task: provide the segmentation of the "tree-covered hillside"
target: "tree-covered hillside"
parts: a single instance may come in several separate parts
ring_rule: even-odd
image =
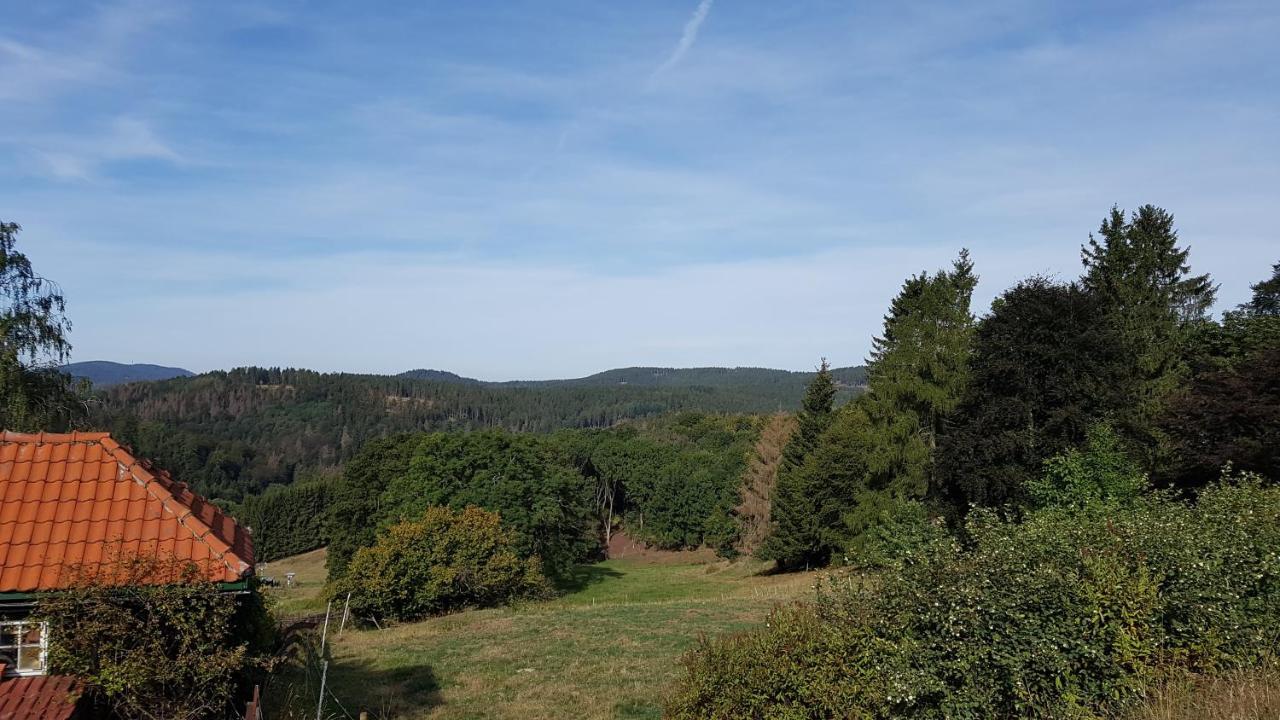
[[[681,388],[712,388],[751,392],[761,403],[771,399],[786,409],[794,406],[816,373],[753,367],[702,367],[696,368],[628,367],[607,370],[580,378],[537,380],[484,381],[441,370],[417,369],[402,373],[397,377],[498,387],[565,388],[617,387],[623,386]],[[832,375],[840,389],[840,397],[845,400],[867,383],[866,369],[863,365],[832,369]]]
[[[126,383],[165,380],[177,377],[189,377],[195,374],[183,368],[163,366],[143,363],[127,364],[108,361],[86,361],[71,363],[61,366],[60,370],[74,378],[88,380],[95,388]]]
[[[626,419],[647,418],[685,410],[722,413],[762,413],[795,408],[812,373],[751,369],[708,369],[666,371],[679,378],[646,383],[563,381],[522,384],[494,384],[436,378],[321,373],[294,369],[242,368],[185,378],[110,387],[99,391],[90,425],[106,429],[215,499],[239,500],[272,484],[292,482],[297,476],[338,467],[370,439],[405,432],[494,428],[531,432],[548,432],[565,428],[604,428]],[[841,370],[842,394],[851,397],[863,375],[860,367]],[[630,369],[601,375],[652,376],[654,369]]]
[[[514,381],[491,384],[524,387],[606,387],[624,385],[651,387],[700,387],[749,389],[763,395],[775,392],[781,402],[794,404],[802,394],[806,384],[813,379],[815,373],[752,367],[709,367],[691,368],[629,367],[608,370],[581,378],[543,381]],[[863,366],[834,369],[833,374],[838,383],[850,387],[865,385],[867,372]]]

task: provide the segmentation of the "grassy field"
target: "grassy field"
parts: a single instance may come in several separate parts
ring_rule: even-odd
[[[677,658],[695,644],[699,635],[732,631],[760,623],[775,604],[809,595],[815,578],[810,574],[760,576],[764,563],[688,562],[677,556],[656,562],[651,558],[622,559],[581,567],[561,598],[517,607],[474,611],[383,629],[348,631],[331,638],[328,683],[334,694],[326,706],[325,717],[355,717],[364,709],[374,718],[659,718],[664,692],[681,673]],[[314,717],[318,678],[314,668],[283,673],[267,690],[271,717]],[[285,567],[298,571],[302,583],[296,591],[276,590],[281,606],[304,611],[323,606],[317,594],[323,578],[323,558],[303,556],[271,564],[271,572],[280,578]],[[303,578],[303,568],[320,568],[319,574]]]
[[[259,576],[271,577],[280,585],[268,589],[267,593],[274,602],[274,608],[278,616],[285,617],[326,611],[326,602],[322,595],[326,574],[325,565],[326,551],[322,549],[259,565],[257,571]],[[288,572],[295,572],[295,582],[293,587],[284,587]]]

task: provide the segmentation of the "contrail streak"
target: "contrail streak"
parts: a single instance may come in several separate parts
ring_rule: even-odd
[[[685,25],[682,35],[678,43],[666,61],[653,72],[650,78],[652,80],[677,65],[686,53],[691,49],[697,38],[700,27],[708,15],[714,0],[700,0],[699,4],[690,19]]]

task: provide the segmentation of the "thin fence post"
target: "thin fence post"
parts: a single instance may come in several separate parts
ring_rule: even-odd
[[[330,615],[332,603],[332,599],[328,603],[326,610],[325,620],[322,632],[322,638],[320,648],[320,654],[323,659],[327,638],[327,629],[329,625]]]
[[[345,628],[345,624],[348,618],[349,610],[349,604],[352,592],[349,592],[346,597],[344,605],[344,609],[338,633],[340,636]]]
[[[328,661],[323,659],[322,664],[322,673],[317,711],[316,720],[322,720],[322,716],[324,700],[324,694],[326,685]]]

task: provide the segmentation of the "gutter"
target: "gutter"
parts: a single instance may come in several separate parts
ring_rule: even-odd
[[[35,592],[0,592],[0,603],[36,603],[42,595],[59,592],[57,590]],[[239,594],[243,594],[251,591],[251,578],[247,578],[234,582],[220,582],[216,584],[218,591]]]

